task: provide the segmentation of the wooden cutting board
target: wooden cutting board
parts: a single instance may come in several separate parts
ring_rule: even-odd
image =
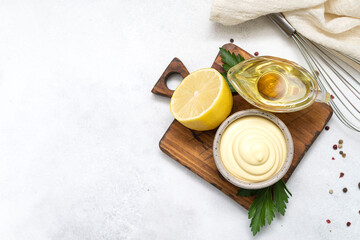
[[[227,195],[248,210],[254,198],[255,197],[240,197],[236,195],[238,188],[224,179],[217,169],[213,157],[213,141],[216,130],[206,131],[203,132],[191,130],[181,125],[178,121],[174,120],[160,141],[159,145],[161,150],[172,158],[176,160],[184,166],[204,179]],[[284,122],[290,131],[294,142],[294,157],[290,169],[283,178],[285,182],[287,181],[305,154],[322,130],[331,117],[333,112],[331,108],[328,104],[315,102],[312,106],[300,111],[291,113],[284,113],[274,114]],[[184,78],[189,74],[183,63],[177,58],[174,58],[162,75],[152,90],[154,94],[170,97],[172,96],[173,91],[167,88],[166,81],[171,74],[178,73]],[[232,113],[245,109],[256,108],[247,102],[238,94],[233,94],[234,102]],[[246,59],[254,57],[234,44],[227,44],[222,47],[234,53],[240,54]],[[212,66],[212,67],[223,73],[221,58],[219,52]]]

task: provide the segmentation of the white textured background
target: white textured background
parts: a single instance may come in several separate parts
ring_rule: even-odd
[[[252,53],[258,51],[263,55],[275,55],[305,64],[295,45],[264,17],[235,27],[225,27],[208,21],[211,0],[191,1],[70,0],[48,1],[5,0],[0,2],[0,240],[87,239],[252,239],[246,211],[215,188],[161,152],[158,147],[158,142],[173,119],[169,110],[169,99],[153,95],[150,91],[170,60],[177,55],[191,71],[210,66],[221,45],[234,38],[236,44]],[[360,191],[357,186],[360,181],[360,135],[345,128],[334,116],[330,122],[330,131],[321,134],[289,180],[288,187],[293,194],[285,217],[277,217],[271,225],[263,229],[255,239],[358,239],[360,235]],[[340,138],[344,139],[345,160],[332,150],[332,146]],[[338,179],[340,170],[346,174],[344,178]],[[348,194],[340,192],[343,187],[348,187]],[[334,189],[334,195],[327,193],[330,188]],[[352,222],[351,227],[346,227],[347,220]],[[326,224],[328,217],[333,223]]]

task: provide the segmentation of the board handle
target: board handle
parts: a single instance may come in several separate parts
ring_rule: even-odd
[[[180,74],[184,79],[188,74],[189,76],[189,73],[185,66],[181,61],[181,60],[175,57],[170,63],[165,70],[151,91],[153,93],[157,95],[165,96],[170,98],[172,95],[174,91],[168,88],[167,84],[166,84],[168,79],[171,74]]]

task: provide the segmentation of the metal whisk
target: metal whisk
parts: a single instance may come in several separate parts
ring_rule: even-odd
[[[360,61],[352,57],[327,48],[311,41],[296,31],[281,13],[267,15],[285,34],[293,39],[304,57],[312,73],[315,77],[321,90],[329,92],[331,95],[329,102],[334,111],[336,116],[348,127],[356,131],[360,132],[360,91],[359,93],[360,85],[360,71],[355,67],[360,67]],[[356,73],[358,78],[354,77]]]

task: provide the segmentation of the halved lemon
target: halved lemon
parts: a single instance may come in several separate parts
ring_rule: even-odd
[[[201,131],[210,130],[216,128],[224,121],[231,111],[233,103],[232,93],[226,81],[218,71],[212,68],[205,68],[196,71],[187,76],[179,85],[174,92],[170,104],[170,109],[175,119],[185,126],[191,129]]]

